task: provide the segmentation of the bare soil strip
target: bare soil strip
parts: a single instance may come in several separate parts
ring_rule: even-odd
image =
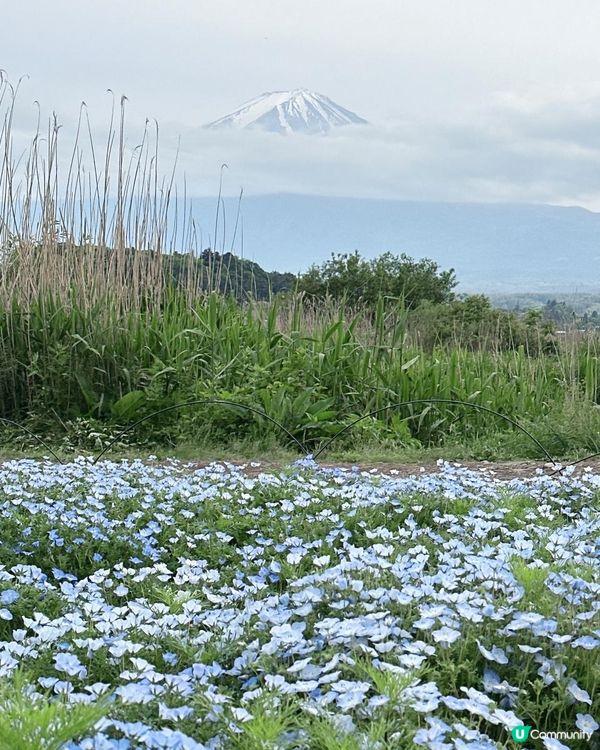
[[[494,461],[451,461],[451,465],[474,471],[486,472],[497,479],[506,480],[536,476],[540,469],[547,475],[551,475],[559,467],[566,467],[570,462],[564,461],[555,465],[541,461],[517,461],[495,462]],[[440,472],[441,468],[435,461],[421,464],[412,463],[374,462],[367,463],[327,462],[318,462],[320,466],[330,468],[351,468],[356,465],[360,470],[376,474],[389,474],[392,470],[394,476],[407,477],[426,473],[431,474]],[[261,473],[279,471],[290,466],[280,462],[221,461],[216,459],[212,461],[187,461],[181,462],[193,470],[204,468],[212,463],[227,463],[242,468],[247,476],[256,476]],[[600,474],[600,459],[596,458],[586,462],[582,462],[575,467],[574,475],[580,475],[588,469],[595,474]]]

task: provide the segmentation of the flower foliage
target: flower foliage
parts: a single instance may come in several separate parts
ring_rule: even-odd
[[[322,748],[410,748],[482,750],[505,746],[513,727],[526,724],[542,729],[598,729],[600,669],[600,477],[587,474],[504,482],[445,463],[437,474],[401,478],[352,470],[322,469],[307,458],[284,471],[247,476],[240,467],[216,464],[203,469],[175,462],[162,465],[136,460],[97,464],[80,458],[65,466],[26,460],[5,463],[0,470],[0,678],[7,684],[26,673],[31,701],[54,700],[56,705],[102,707],[93,727],[81,725],[62,745],[67,750]]]

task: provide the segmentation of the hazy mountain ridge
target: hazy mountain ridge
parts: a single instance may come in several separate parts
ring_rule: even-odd
[[[439,263],[442,268],[454,268],[460,284],[458,291],[506,292],[590,292],[600,290],[600,214],[581,208],[528,204],[441,203],[314,196],[290,194],[244,196],[241,209],[244,228],[243,255],[266,269],[297,272],[328,259],[332,252],[358,252],[368,259],[388,250],[396,255],[404,252],[415,258],[428,257]],[[215,203],[213,198],[193,198],[194,213],[205,228],[214,223]],[[237,198],[224,198],[226,216],[231,217],[227,231],[232,234],[237,208]]]

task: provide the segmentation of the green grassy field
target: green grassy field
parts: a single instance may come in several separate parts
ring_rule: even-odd
[[[241,303],[211,293],[190,303],[184,295],[171,290],[157,309],[120,309],[117,299],[109,297],[90,305],[73,293],[69,301],[52,300],[49,296],[27,306],[22,302],[0,307],[0,416],[19,422],[67,450],[102,448],[123,429],[156,411],[194,400],[223,399],[254,408],[256,412],[224,405],[201,404],[173,410],[147,420],[118,441],[116,448],[195,445],[197,450],[300,450],[286,433],[257,412],[267,413],[312,453],[343,426],[370,412],[381,411],[355,425],[331,446],[333,452],[363,450],[372,455],[416,453],[421,449],[450,451],[454,455],[490,458],[543,457],[540,448],[526,435],[488,409],[515,420],[539,440],[554,457],[598,450],[598,344],[595,339],[563,345],[558,353],[529,355],[521,348],[514,351],[468,350],[457,345],[425,351],[407,330],[403,309],[347,311],[335,303],[316,305],[301,298]],[[7,424],[2,434],[4,446],[34,447],[30,437]],[[395,403],[411,400],[441,399],[464,401],[476,406],[420,403],[395,409]]]

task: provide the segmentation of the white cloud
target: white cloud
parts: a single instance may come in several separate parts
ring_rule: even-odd
[[[326,136],[291,135],[286,136],[256,131],[217,131],[170,121],[159,125],[161,173],[169,173],[179,144],[177,180],[181,192],[185,172],[187,195],[216,195],[221,163],[229,165],[224,174],[224,191],[236,195],[242,186],[246,194],[285,192],[417,200],[539,202],[600,207],[600,91],[587,90],[578,94],[502,93],[467,117],[406,119],[395,124],[337,128]],[[25,146],[33,134],[38,109],[20,100],[16,115],[16,153]],[[60,139],[63,164],[70,158],[78,112],[72,109],[62,121]],[[125,104],[128,153],[140,142],[145,122]],[[108,96],[101,121],[90,115],[96,150],[101,153],[106,142],[111,101]],[[149,125],[151,135],[155,127],[152,121]]]
[[[221,163],[228,163],[225,184],[227,192],[236,192],[241,185],[249,194],[281,191],[335,195],[425,200],[542,202],[568,204],[586,201],[586,205],[599,205],[600,186],[600,97],[585,100],[529,102],[527,108],[497,101],[474,118],[449,122],[426,119],[385,127],[351,127],[336,130],[326,137],[286,136],[246,131],[221,132],[181,127],[181,162],[187,172],[189,188],[200,194],[214,193],[216,176]],[[178,127],[170,124],[165,130],[173,134]]]

